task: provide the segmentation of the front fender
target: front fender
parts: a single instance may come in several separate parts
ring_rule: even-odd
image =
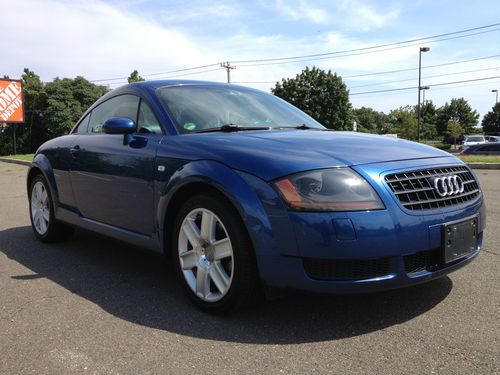
[[[159,186],[158,220],[161,243],[165,246],[165,224],[178,212],[170,212],[168,207],[172,207],[172,199],[182,188],[193,183],[201,183],[216,189],[230,201],[239,213],[252,241],[256,254],[269,254],[273,249],[274,239],[272,226],[265,209],[255,190],[248,184],[248,174],[245,179],[241,173],[234,170],[219,162],[203,160],[190,162],[182,166],[171,175],[170,179]],[[250,177],[259,180],[256,176]]]

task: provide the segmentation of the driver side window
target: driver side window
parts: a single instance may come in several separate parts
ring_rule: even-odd
[[[124,117],[129,118],[137,123],[137,117],[139,102],[139,97],[132,95],[122,95],[110,99],[101,104],[92,110],[92,111],[88,127],[88,133],[102,133],[102,127],[105,121],[114,117]]]

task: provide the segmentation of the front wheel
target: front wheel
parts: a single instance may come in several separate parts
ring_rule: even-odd
[[[175,221],[172,247],[174,260],[178,277],[192,300],[205,311],[213,313],[220,313],[235,310],[250,301],[256,290],[260,290],[257,286],[256,268],[251,243],[236,210],[225,202],[203,195],[192,197],[183,205]]]
[[[32,227],[36,237],[43,242],[52,242],[66,239],[71,236],[74,230],[73,228],[65,225],[55,219],[52,197],[46,181],[42,175],[37,175],[32,181],[29,193],[29,210]]]

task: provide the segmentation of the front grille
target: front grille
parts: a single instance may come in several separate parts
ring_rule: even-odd
[[[454,167],[447,167],[441,168],[420,170],[408,172],[386,175],[385,180],[393,192],[404,207],[410,210],[424,210],[452,206],[474,200],[479,196],[480,192],[478,184],[471,172],[466,166],[458,166]],[[430,183],[431,177],[445,177],[443,176],[458,175],[463,180],[464,190],[462,193],[456,195],[441,197]]]
[[[437,270],[440,266],[440,256],[438,250],[434,250],[430,251],[424,251],[413,254],[412,255],[404,256],[404,264],[406,273],[412,273],[426,271],[432,272]]]
[[[305,258],[303,261],[304,268],[309,277],[320,280],[335,280],[339,281],[346,280],[354,280],[375,278],[387,275],[390,271],[390,265],[389,258],[383,258],[371,260],[326,260]]]

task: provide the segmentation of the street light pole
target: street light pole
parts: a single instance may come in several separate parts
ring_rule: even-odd
[[[496,97],[495,104],[499,103],[498,102],[498,89],[492,89],[494,90],[490,90],[495,93],[496,93]]]
[[[422,112],[422,121],[423,119],[425,112],[426,105],[425,96],[426,91],[431,88],[428,86],[422,86],[421,89],[423,91],[422,94],[422,104],[423,108],[421,112]]]
[[[417,115],[417,141],[420,142],[420,124],[421,120],[420,101],[422,87],[421,86],[421,58],[422,52],[427,52],[431,49],[428,47],[420,47],[419,52],[419,67],[418,72],[419,70],[418,85],[418,94]]]
[[[422,105],[425,106],[425,94],[426,90],[429,90],[430,88],[430,86],[422,86],[421,89],[423,91],[422,96]]]

